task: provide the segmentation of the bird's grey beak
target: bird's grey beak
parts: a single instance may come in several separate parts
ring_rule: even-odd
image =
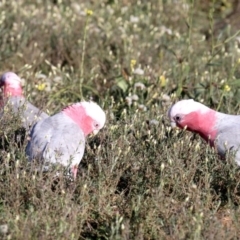
[[[171,126],[172,128],[176,128],[177,127],[176,122],[172,121],[171,122]]]
[[[93,135],[95,135],[100,131],[96,129],[94,130],[93,131]]]

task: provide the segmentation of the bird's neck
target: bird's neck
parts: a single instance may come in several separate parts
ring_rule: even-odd
[[[17,88],[13,87],[15,88],[8,86],[4,86],[3,89],[3,93],[1,97],[0,98],[0,109],[3,108],[7,101],[10,97],[23,97],[23,93],[21,87]]]
[[[75,105],[70,106],[62,110],[62,112],[72,119],[81,129],[84,133],[85,137],[86,136],[92,132],[92,120],[88,115],[87,117],[86,112],[84,108],[80,105],[75,104]]]
[[[4,97],[17,96],[23,96],[22,88],[20,87],[18,87],[18,88],[7,85],[5,87],[4,85],[3,93]]]
[[[197,133],[204,139],[212,145],[214,145],[214,141],[216,138],[217,133],[217,129],[215,128],[217,117],[217,112],[211,109],[206,110],[208,111],[200,112],[193,112],[189,114],[188,115],[186,120],[187,124],[187,129],[189,130]]]

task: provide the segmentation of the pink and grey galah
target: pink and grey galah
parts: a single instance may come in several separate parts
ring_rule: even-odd
[[[240,115],[230,115],[218,112],[200,103],[193,100],[192,98],[188,100],[182,100],[174,104],[168,111],[168,115],[170,119],[172,127],[178,127],[183,129],[185,128],[190,131],[197,133],[208,143],[217,150],[218,154],[223,158],[225,157],[227,151],[230,150],[235,153],[235,160],[238,165],[240,165]]]
[[[0,86],[2,90],[3,94],[3,95],[0,101],[1,115],[4,114],[4,110],[5,112],[7,106],[10,106],[14,114],[18,115],[18,113],[21,118],[22,126],[23,127],[27,130],[31,128],[33,124],[42,119],[49,117],[48,114],[45,113],[41,111],[30,103],[24,98],[21,83],[21,79],[15,73],[11,72],[6,72],[1,76],[0,81]]]
[[[50,165],[59,164],[69,169],[74,179],[76,179],[78,166],[83,156],[85,148],[85,137],[91,133],[96,134],[104,126],[106,119],[106,115],[100,106],[93,102],[87,102],[79,102],[67,107],[60,112],[46,119],[42,120],[35,124],[30,134],[30,139],[26,148],[26,153],[30,162],[36,160],[43,164],[43,171],[46,171]]]

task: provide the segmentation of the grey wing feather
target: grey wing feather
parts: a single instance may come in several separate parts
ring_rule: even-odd
[[[216,141],[218,153],[222,156],[224,156],[227,150],[237,151],[236,156],[236,160],[240,166],[240,116],[235,116],[231,115],[221,114],[219,118],[218,122],[216,126],[217,130],[217,137]]]
[[[85,138],[83,133],[75,123],[69,118],[65,116],[61,113],[60,113],[39,122],[34,126],[30,135],[30,140],[27,146],[26,151],[30,161],[34,159],[38,159],[42,160],[46,163],[59,163],[65,166],[74,165],[78,165],[81,160],[84,153],[85,145]]]

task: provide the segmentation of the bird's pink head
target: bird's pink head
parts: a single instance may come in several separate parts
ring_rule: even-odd
[[[216,120],[216,111],[213,110],[202,104],[198,102],[196,102],[192,99],[188,99],[190,100],[182,100],[178,102],[171,107],[168,112],[168,115],[170,119],[172,127],[176,127],[185,128],[190,131],[194,132],[199,133],[201,137],[203,137],[206,141],[213,140],[216,138],[217,131],[215,128]]]
[[[7,72],[3,74],[0,79],[0,87],[3,89],[4,97],[15,96],[22,96],[22,93],[21,80],[15,73],[11,72]]]
[[[77,123],[80,128],[81,128],[85,135],[86,136],[91,133],[97,134],[97,133],[104,125],[106,120],[106,116],[104,112],[100,106],[93,102],[87,102],[83,101],[72,105],[64,109],[63,112],[64,113],[68,116],[75,122]]]

